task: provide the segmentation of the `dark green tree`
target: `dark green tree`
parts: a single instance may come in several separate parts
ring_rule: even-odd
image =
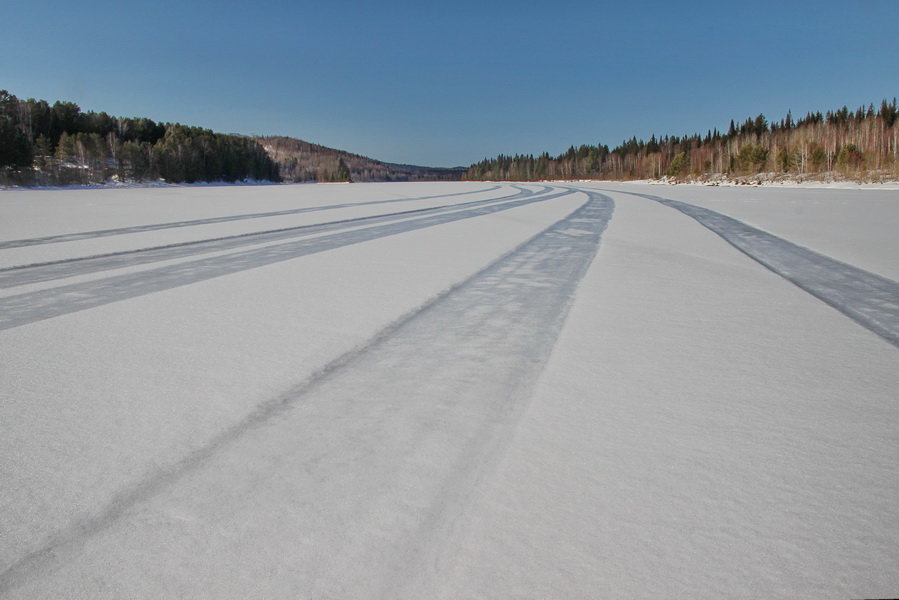
[[[0,168],[5,168],[11,170],[17,170],[31,165],[33,158],[30,144],[27,136],[15,126],[11,120],[0,117]]]
[[[679,152],[672,160],[666,172],[670,176],[677,177],[686,173],[690,166],[689,158],[685,152]]]

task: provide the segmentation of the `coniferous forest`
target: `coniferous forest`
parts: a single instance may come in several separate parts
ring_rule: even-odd
[[[789,112],[780,122],[769,122],[762,114],[738,124],[732,121],[727,131],[709,130],[706,135],[651,137],[649,141],[630,139],[611,150],[604,144],[573,146],[559,156],[503,155],[473,164],[464,175],[467,180],[508,180],[527,181],[561,179],[592,179],[621,180],[669,178],[673,180],[700,180],[721,177],[755,179],[789,176],[800,179],[843,178],[877,181],[899,179],[899,126],[896,98],[891,102],[883,101],[878,110],[873,104],[853,111],[845,107],[834,111],[810,113],[795,121]]]
[[[612,150],[605,144],[573,146],[560,155],[502,155],[473,164],[467,169],[442,169],[387,163],[291,138],[277,137],[254,138],[141,118],[112,117],[104,112],[83,112],[77,104],[63,101],[23,100],[0,89],[0,184],[27,185],[62,185],[100,183],[110,181],[165,181],[170,183],[243,180],[308,181],[510,180],[597,179],[615,180],[667,178],[676,181],[730,178],[749,180],[788,177],[803,179],[842,178],[873,181],[899,180],[899,110],[896,99],[874,106],[810,113],[796,121],[789,112],[781,121],[770,122],[762,114],[739,123],[731,121],[727,131],[710,130],[704,135],[652,137],[647,141],[630,138]]]
[[[254,180],[298,182],[460,180],[466,168],[438,168],[393,164],[287,137],[250,137],[217,133],[198,127],[156,122],[150,119],[113,117],[103,112],[83,112],[76,103],[59,101],[51,105],[46,100],[20,99],[5,90],[0,90],[0,185],[62,185],[161,180],[172,183]]]
[[[146,118],[113,117],[103,112],[82,112],[77,103],[56,101],[53,105],[44,100],[22,100],[4,90],[0,90],[0,182],[23,185],[60,185],[96,183],[108,181],[141,181],[162,180],[173,183],[209,181],[278,180],[278,168],[259,143],[248,137],[215,133],[206,129],[169,123],[158,123]]]

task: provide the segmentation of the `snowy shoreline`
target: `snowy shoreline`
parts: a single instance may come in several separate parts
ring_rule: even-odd
[[[521,183],[606,183],[636,185],[691,186],[714,187],[758,187],[863,190],[899,190],[899,180],[867,181],[833,178],[814,179],[810,178],[784,177],[780,175],[763,173],[756,176],[732,177],[716,177],[692,179],[678,179],[666,177],[655,179],[631,180],[541,180]],[[120,182],[110,181],[104,183],[62,186],[0,186],[0,191],[96,190],[119,189],[218,187],[272,186],[291,185],[319,185],[323,186],[346,185],[354,182],[292,182],[250,181],[228,181],[182,183],[169,183],[164,181],[144,182]],[[492,183],[515,183],[503,180],[466,180],[465,183],[487,182]],[[363,184],[392,183],[405,183],[407,182],[355,182]],[[416,183],[442,183],[421,181]]]

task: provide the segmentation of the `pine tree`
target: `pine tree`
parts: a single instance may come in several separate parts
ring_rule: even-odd
[[[675,177],[682,175],[689,169],[690,163],[689,158],[685,152],[680,152],[674,157],[666,171],[667,175]]]

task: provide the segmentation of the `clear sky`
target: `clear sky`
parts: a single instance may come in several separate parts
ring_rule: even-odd
[[[560,153],[571,145],[605,143],[614,146],[627,137],[701,132],[761,113],[778,120],[791,108],[795,117],[848,104],[851,108],[899,95],[899,0],[853,0],[805,2],[638,2],[491,0],[446,2],[373,0],[255,1],[156,0],[152,2],[3,0],[0,4],[0,88],[22,97],[76,101],[83,109],[197,125],[228,133],[287,135],[388,161],[440,166],[464,165],[501,153]]]

